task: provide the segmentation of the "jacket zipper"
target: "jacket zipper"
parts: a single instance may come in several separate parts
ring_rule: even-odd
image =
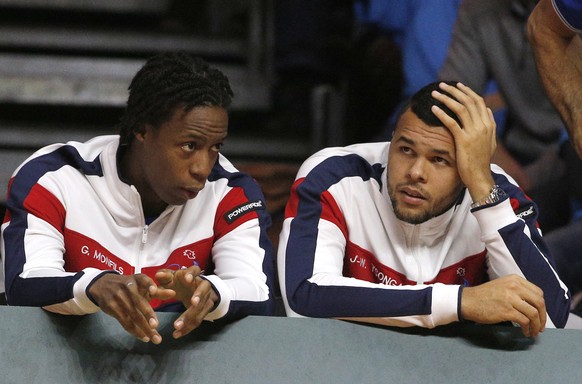
[[[418,225],[415,225],[409,238],[408,239],[409,244],[408,244],[410,252],[416,264],[417,272],[416,283],[420,285],[423,284],[422,273],[422,268],[417,251],[419,234],[420,230]]]
[[[139,251],[136,258],[135,267],[135,273],[140,273],[141,271],[140,261],[141,259],[141,255],[147,242],[149,225],[145,225],[142,229],[141,239],[139,247]]]

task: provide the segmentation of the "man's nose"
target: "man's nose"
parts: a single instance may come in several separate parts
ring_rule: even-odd
[[[201,151],[193,158],[189,168],[191,175],[198,180],[203,183],[206,181],[214,165],[215,158],[211,156],[205,151]]]
[[[409,176],[412,180],[416,181],[420,181],[422,182],[426,181],[426,167],[427,165],[425,160],[420,158],[417,158],[412,164],[410,168],[409,169]]]

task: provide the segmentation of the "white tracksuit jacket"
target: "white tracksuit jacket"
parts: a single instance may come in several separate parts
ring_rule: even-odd
[[[569,295],[566,287],[557,276],[550,256],[536,225],[537,208],[499,167],[492,165],[493,179],[510,197],[491,206],[480,207],[470,212],[471,198],[466,189],[455,206],[443,214],[419,225],[409,224],[396,219],[387,191],[386,174],[389,143],[370,143],[322,150],[306,160],[299,171],[287,206],[278,252],[279,279],[287,314],[293,316],[359,318],[363,320],[372,317],[388,325],[434,327],[459,320],[460,286],[470,286],[508,274],[519,274],[543,289],[549,317],[548,326],[563,327],[567,321],[569,308]]]
[[[2,244],[7,300],[9,305],[41,306],[53,311],[66,314],[82,314],[95,312],[99,309],[87,295],[87,287],[104,271],[114,271],[121,274],[143,273],[152,277],[158,269],[186,267],[198,263],[220,296],[219,304],[206,319],[234,318],[250,314],[271,314],[274,309],[272,284],[274,276],[274,253],[266,232],[270,220],[260,188],[248,175],[238,172],[226,158],[220,155],[203,190],[197,196],[182,206],[170,206],[150,224],[146,225],[139,194],[135,188],[121,181],[117,172],[116,155],[119,144],[119,136],[99,136],[85,143],[72,142],[48,146],[35,153],[16,170],[10,181],[7,199],[7,213],[2,226]],[[157,310],[180,308],[181,303],[152,300],[152,306]]]

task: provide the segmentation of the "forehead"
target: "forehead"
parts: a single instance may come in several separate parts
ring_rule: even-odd
[[[454,140],[452,135],[446,127],[442,126],[430,126],[425,123],[419,118],[409,109],[403,113],[398,121],[393,134],[392,142],[395,142],[406,139],[411,140],[416,144],[424,144],[439,149],[454,151]]]
[[[174,110],[171,117],[167,122],[162,124],[162,128],[169,132],[177,134],[226,135],[228,127],[228,113],[224,108],[218,107],[211,107],[201,106],[186,110],[183,108],[178,108]]]
[[[170,117],[169,122],[198,122],[212,124],[221,125],[228,121],[228,113],[224,108],[216,106],[197,106],[187,110],[183,107],[178,107],[173,110]]]

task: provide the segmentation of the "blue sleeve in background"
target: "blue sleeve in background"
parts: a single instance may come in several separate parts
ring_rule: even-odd
[[[357,22],[364,24],[372,24],[385,31],[398,34],[403,32],[407,27],[411,19],[414,15],[418,0],[409,0],[405,1],[399,0],[360,0],[354,2],[354,14]]]
[[[555,9],[562,20],[573,30],[579,33],[582,33],[582,0],[552,0]]]
[[[405,100],[425,85],[437,80],[439,70],[444,62],[450,42],[460,0],[374,0],[364,1],[355,1],[354,12],[357,23],[373,25],[382,31],[390,35],[401,48],[403,55],[403,67],[405,82],[403,95]]]

